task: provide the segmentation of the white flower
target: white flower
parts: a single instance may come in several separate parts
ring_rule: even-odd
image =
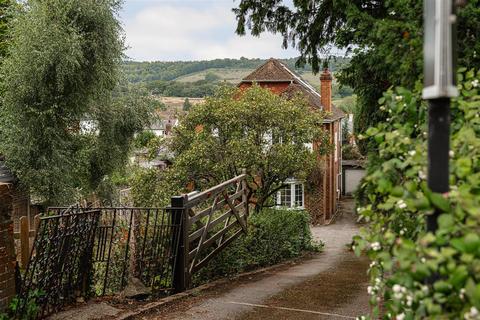
[[[475,88],[479,86],[479,81],[480,80],[476,79],[475,80],[471,82],[472,86]]]
[[[383,106],[380,106],[380,110],[385,111],[386,110],[385,106],[381,105]]]
[[[413,303],[413,297],[411,295],[407,295],[406,300],[407,298],[407,303],[406,303],[408,307],[411,307]]]
[[[411,150],[407,153],[411,156],[413,156],[417,153],[416,152],[415,150]]]
[[[379,251],[381,248],[381,246],[379,242],[375,242],[370,245],[372,250],[377,251]]]
[[[403,96],[397,96],[394,98],[398,101],[401,101],[403,98]]]
[[[470,312],[471,315],[474,316],[478,316],[479,314],[479,312],[477,308],[475,307],[471,307]]]
[[[427,175],[422,171],[420,169],[419,174],[419,178],[423,180],[427,179]]]
[[[477,308],[475,307],[471,307],[469,311],[470,312],[465,313],[464,318],[466,320],[475,320],[480,319],[479,314],[480,316],[480,314]]]
[[[392,288],[394,293],[398,293],[402,291],[402,286],[398,284],[394,284]]]
[[[396,318],[394,319],[399,320],[404,320],[405,318],[405,314],[403,313],[399,313],[401,314],[396,315]]]
[[[404,209],[408,206],[407,205],[403,199],[400,199],[397,203],[397,204],[400,209]]]
[[[381,282],[381,279],[378,277],[376,279],[375,277],[375,282],[378,286]]]
[[[404,235],[405,233],[404,229],[401,229],[399,233],[401,234],[399,235]]]
[[[372,261],[369,266],[371,268],[375,266],[376,265],[376,261]]]
[[[373,287],[372,286],[368,286],[367,288],[367,292],[369,295],[373,295],[374,293]]]
[[[390,120],[390,118],[387,118],[386,121],[389,122]]]
[[[455,154],[453,150],[450,150],[449,152],[449,156],[452,157],[454,157],[454,153]]]
[[[463,287],[460,291],[459,295],[462,300],[464,300],[466,291]]]

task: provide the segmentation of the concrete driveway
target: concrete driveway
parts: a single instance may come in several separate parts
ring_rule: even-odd
[[[328,226],[313,227],[312,231],[315,237],[325,242],[325,250],[311,259],[279,270],[271,271],[246,281],[233,282],[212,293],[189,298],[176,305],[146,316],[142,316],[141,319],[167,319],[190,320],[237,319],[243,320],[260,319],[352,319],[369,313],[368,296],[367,292],[368,280],[367,274],[368,262],[366,258],[357,258],[347,247],[353,236],[358,230],[353,211],[353,199],[344,199],[341,203],[341,213],[334,223]]]

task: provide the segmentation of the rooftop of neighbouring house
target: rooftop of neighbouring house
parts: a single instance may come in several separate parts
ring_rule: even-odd
[[[279,60],[271,58],[244,78],[240,83],[250,83],[254,82],[258,83],[273,82],[283,83],[287,82],[291,84],[282,92],[285,96],[290,97],[299,92],[304,94],[311,105],[320,109],[323,109],[320,93],[310,84],[294,71],[289,68],[289,67]],[[330,113],[325,118],[325,122],[330,122],[338,120],[346,116],[339,108],[332,104]]]

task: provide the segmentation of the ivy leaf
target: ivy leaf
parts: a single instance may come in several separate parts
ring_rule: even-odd
[[[438,208],[444,212],[448,212],[450,209],[450,205],[448,200],[441,194],[432,192],[429,195],[430,200],[435,207]]]
[[[449,279],[449,281],[455,288],[459,289],[463,288],[464,283],[466,279],[467,279],[469,274],[467,269],[465,265],[462,265],[455,269],[455,270],[451,275]]]

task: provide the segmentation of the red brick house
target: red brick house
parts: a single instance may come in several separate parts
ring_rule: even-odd
[[[321,87],[319,92],[297,74],[280,61],[272,58],[243,79],[239,84],[238,88],[248,88],[254,83],[269,89],[273,92],[287,97],[297,92],[303,93],[313,109],[325,110],[327,114],[322,125],[330,134],[330,140],[334,147],[329,155],[318,158],[320,171],[314,173],[307,189],[304,181],[297,180],[293,177],[286,182],[287,186],[278,192],[274,200],[278,206],[294,208],[304,208],[311,213],[313,223],[318,224],[328,223],[334,216],[337,210],[338,200],[342,193],[341,146],[342,129],[341,120],[345,117],[344,113],[332,104],[332,75],[326,68],[320,76]],[[315,148],[316,144],[313,140],[311,147]]]

